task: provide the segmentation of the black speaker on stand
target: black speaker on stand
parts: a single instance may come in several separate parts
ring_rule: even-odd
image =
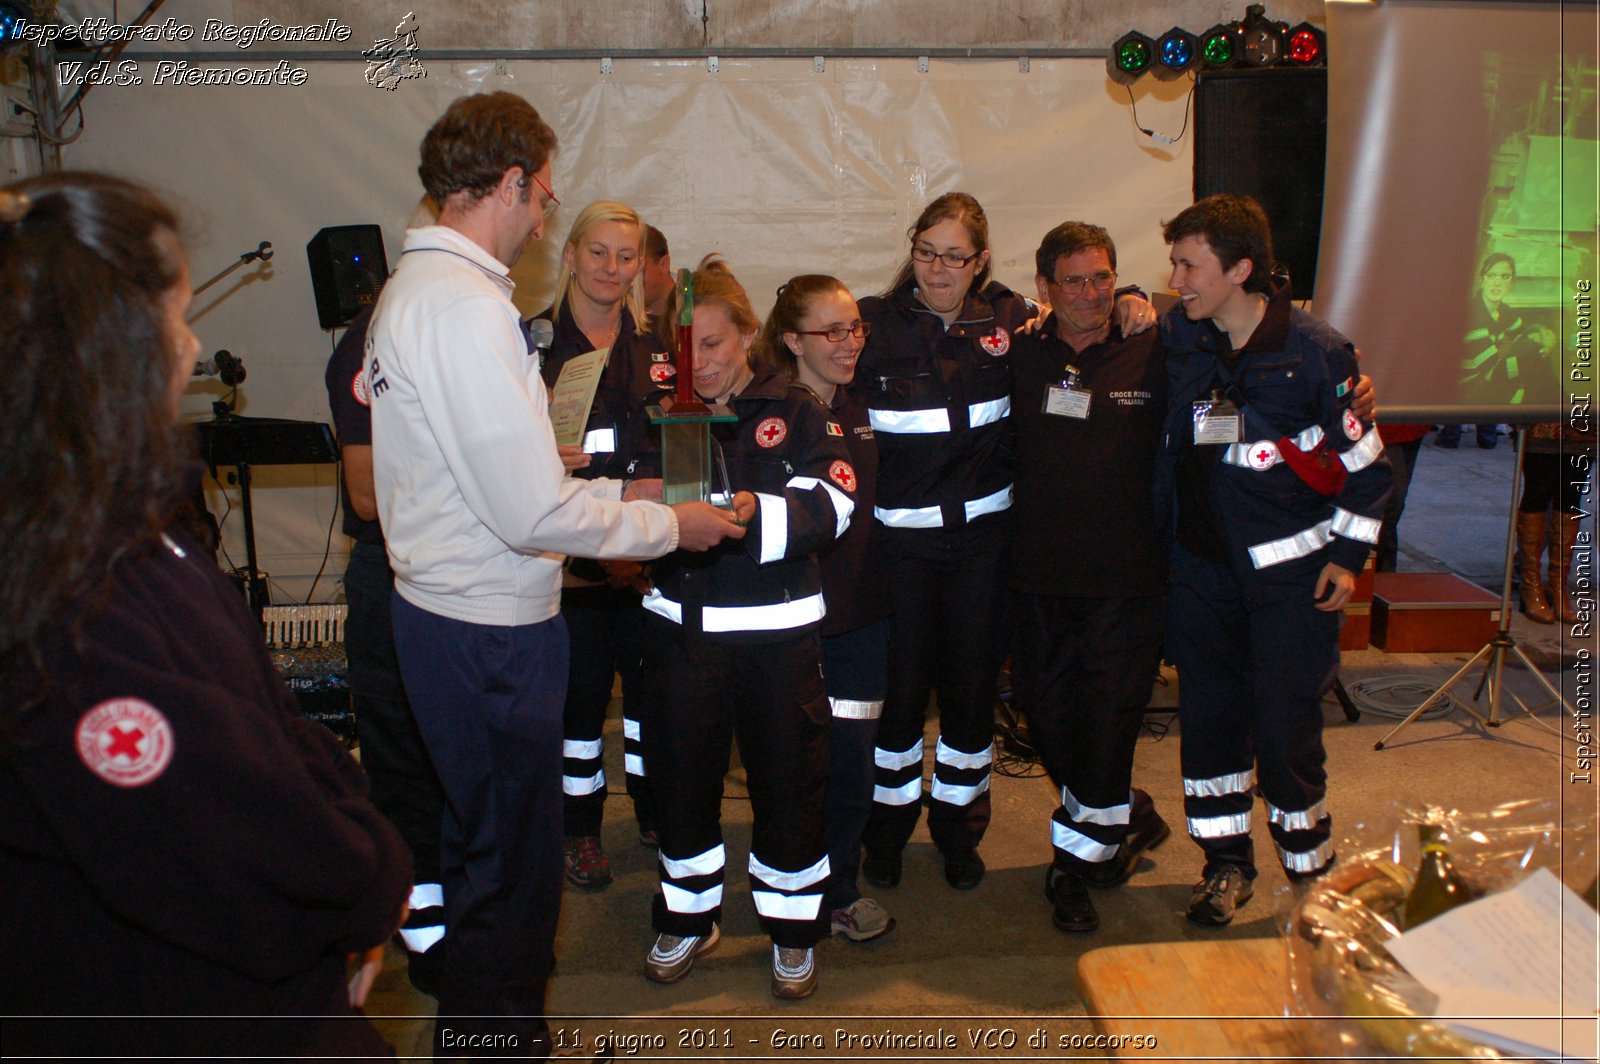
[[[1197,199],[1222,192],[1256,197],[1271,219],[1275,254],[1290,271],[1294,299],[1310,299],[1314,292],[1323,200],[1327,117],[1327,69],[1275,67],[1263,69],[1240,68],[1201,72],[1197,82],[1193,195]]]
[[[388,274],[381,227],[374,224],[323,227],[306,246],[320,328],[330,329],[345,325],[365,307],[375,303]]]

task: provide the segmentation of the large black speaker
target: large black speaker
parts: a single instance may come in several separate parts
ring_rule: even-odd
[[[387,277],[387,267],[381,228],[374,224],[328,227],[320,230],[306,246],[320,328],[329,329],[346,324],[365,307],[375,302]]]
[[[1290,271],[1294,299],[1309,299],[1314,293],[1324,186],[1327,113],[1327,69],[1272,68],[1201,72],[1196,89],[1196,136],[1194,160],[1194,194],[1197,199],[1219,192],[1255,196],[1271,219],[1275,255]]]

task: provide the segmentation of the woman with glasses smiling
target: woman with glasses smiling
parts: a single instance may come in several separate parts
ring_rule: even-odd
[[[797,276],[782,286],[763,330],[761,346],[784,376],[817,395],[841,430],[855,471],[856,515],[845,535],[821,556],[822,585],[828,610],[820,631],[824,680],[831,712],[825,822],[830,874],[824,897],[832,932],[857,943],[877,938],[893,930],[894,921],[876,900],[863,897],[858,886],[862,833],[873,805],[874,747],[887,684],[888,604],[881,555],[872,547],[877,528],[870,516],[875,497],[877,450],[866,407],[849,385],[854,381],[857,362],[871,332],[849,290],[835,277],[814,274]]]
[[[874,808],[865,833],[864,877],[875,887],[894,887],[901,878],[903,849],[915,828],[921,802],[924,718],[930,695],[937,691],[940,717],[929,816],[929,833],[943,856],[946,881],[957,890],[977,887],[986,869],[977,851],[990,817],[989,785],[997,672],[1004,655],[1005,559],[1009,537],[1013,469],[1009,438],[1011,337],[1037,313],[1026,299],[991,278],[987,218],[977,200],[956,191],[930,202],[909,232],[911,251],[884,295],[861,300],[862,318],[873,328],[857,372],[879,448],[880,468],[876,507],[892,605],[888,688],[875,751],[876,780]],[[1146,327],[1156,317],[1146,302],[1134,297]]]

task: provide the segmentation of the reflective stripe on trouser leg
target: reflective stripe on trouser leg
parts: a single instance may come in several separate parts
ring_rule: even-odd
[[[825,856],[808,868],[793,872],[783,872],[765,865],[755,853],[750,853],[748,866],[753,898],[758,915],[767,919],[803,922],[815,921],[819,915],[823,892],[830,870],[829,859]]]
[[[720,844],[702,853],[683,859],[670,858],[663,848],[659,856],[659,869],[661,889],[667,912],[682,915],[697,915],[717,910],[721,906],[725,871],[725,848]]]
[[[1285,811],[1267,802],[1269,827],[1280,861],[1286,870],[1294,875],[1311,875],[1323,871],[1334,859],[1334,850],[1331,838],[1331,819],[1324,800],[1319,799],[1307,810]]]
[[[409,913],[399,932],[407,950],[413,953],[424,953],[444,938],[446,933],[444,903],[442,886],[438,883],[419,883],[414,885],[408,899]]]
[[[1057,867],[1071,867],[1071,861],[1059,859],[1069,856],[1090,864],[1108,861],[1114,856],[1127,830],[1131,815],[1131,793],[1129,802],[1109,807],[1091,807],[1083,805],[1064,785],[1061,789],[1061,803],[1052,817],[1052,845],[1057,854]]]
[[[921,798],[924,751],[923,740],[919,738],[910,748],[900,751],[892,751],[877,747],[874,751],[875,771],[874,802],[882,805],[900,807],[916,804]]]
[[[976,751],[962,751],[947,744],[942,735],[937,743],[929,815],[930,832],[941,851],[948,852],[977,846],[989,821],[990,797],[990,777],[993,754],[992,743]]]

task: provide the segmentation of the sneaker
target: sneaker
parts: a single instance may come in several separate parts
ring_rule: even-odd
[[[638,836],[640,845],[652,850],[658,850],[660,843],[659,833],[656,829],[641,827]]]
[[[831,916],[831,932],[855,942],[864,942],[883,936],[896,928],[895,920],[872,898],[860,898],[849,906],[833,910]]]
[[[675,983],[688,975],[697,957],[713,951],[720,941],[720,927],[714,923],[708,936],[678,936],[660,932],[646,958],[646,978],[659,983]]]
[[[1096,931],[1099,925],[1098,915],[1087,887],[1084,876],[1050,867],[1047,871],[1045,897],[1053,904],[1052,923],[1058,930],[1069,933],[1086,933]]]
[[[786,948],[773,944],[772,995],[782,999],[801,999],[809,997],[816,989],[817,975],[813,948]]]
[[[1240,868],[1232,865],[1223,865],[1208,874],[1206,878],[1194,887],[1187,911],[1187,919],[1199,925],[1220,927],[1230,923],[1237,908],[1248,902],[1253,895],[1253,883]]]
[[[896,887],[900,883],[903,869],[903,859],[900,853],[888,855],[877,855],[867,852],[863,858],[861,869],[863,876],[869,884],[875,887],[887,889]]]
[[[598,836],[565,837],[563,847],[565,874],[568,881],[575,887],[582,890],[599,891],[610,885],[613,880],[610,862],[603,852]]]
[[[951,887],[958,890],[972,890],[982,882],[986,869],[985,864],[974,848],[966,850],[952,851],[944,853],[945,869],[945,878]]]
[[[1111,888],[1120,885],[1129,879],[1145,851],[1155,849],[1171,835],[1171,828],[1152,806],[1146,815],[1133,822],[1118,849],[1110,859],[1085,870],[1083,877],[1088,885],[1097,889]]]

